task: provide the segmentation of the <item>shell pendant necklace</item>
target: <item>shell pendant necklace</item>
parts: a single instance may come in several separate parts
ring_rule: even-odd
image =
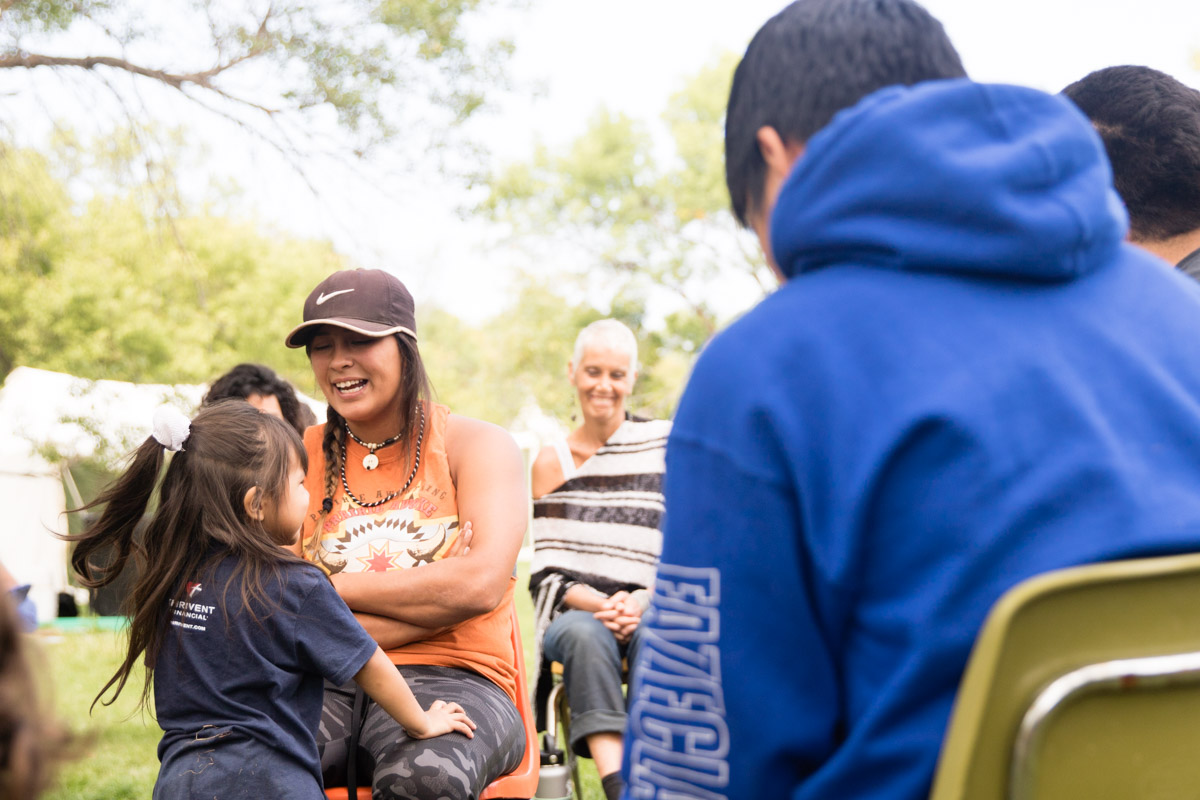
[[[376,469],[379,464],[379,460],[375,453],[376,450],[392,445],[401,440],[403,432],[384,441],[379,443],[366,442],[356,436],[346,423],[345,429],[349,436],[358,444],[368,449],[368,454],[362,458],[362,466],[369,471]]]
[[[343,488],[347,497],[362,508],[373,508],[379,506],[406,492],[411,485],[419,469],[425,422],[424,404],[417,404],[420,411],[420,424],[415,445],[414,460],[413,467],[403,487],[390,493],[386,496],[372,502],[365,502],[359,498],[350,490],[345,471],[345,449],[344,444],[340,449],[340,475]],[[332,499],[327,497],[325,501],[332,505]],[[374,457],[372,452],[367,458]],[[364,467],[366,467],[366,459],[364,459]],[[357,437],[353,437],[358,441]]]

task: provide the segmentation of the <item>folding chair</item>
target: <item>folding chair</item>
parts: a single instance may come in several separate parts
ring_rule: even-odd
[[[1035,798],[1179,798],[1200,796],[1200,588],[1200,554],[1096,564],[1044,574],[1018,585],[997,602],[978,638],[962,681],[938,765],[931,800],[1031,800]]]
[[[525,752],[522,760],[516,769],[494,780],[480,795],[480,800],[531,800],[536,792],[539,769],[539,752],[525,669],[524,655],[515,603],[510,608],[512,627],[511,638],[514,650],[517,675],[517,706],[524,726],[526,743]],[[326,788],[326,794],[329,800],[349,800],[347,789],[343,787]],[[355,800],[371,800],[371,790],[369,786],[358,786]]]
[[[571,778],[572,793],[576,800],[583,800],[582,787],[579,768],[578,756],[571,746],[570,731],[570,712],[562,676],[564,666],[559,662],[551,662],[551,672],[554,682],[547,699],[545,712],[546,728],[543,739],[543,758],[563,763],[568,767]],[[557,746],[561,729],[561,748]]]
[[[570,771],[574,797],[578,800],[584,800],[579,765],[579,756],[571,747],[570,726],[570,711],[563,679],[563,665],[559,662],[555,661],[550,664],[551,677],[554,682],[547,699],[545,712],[546,730],[543,740],[543,752],[549,754],[561,751],[562,763],[566,764]],[[627,685],[629,677],[629,665],[627,660],[622,660],[622,683]],[[558,745],[559,729],[561,729],[561,749]]]

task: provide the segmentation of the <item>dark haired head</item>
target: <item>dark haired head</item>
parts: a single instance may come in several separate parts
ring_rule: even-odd
[[[138,449],[127,472],[86,508],[104,506],[98,520],[79,535],[65,537],[76,543],[70,560],[84,587],[101,587],[116,579],[132,555],[139,563],[138,578],[129,596],[129,644],[123,664],[97,696],[97,701],[115,684],[110,704],[121,691],[141,654],[145,652],[146,678],[142,694],[144,703],[170,620],[170,601],[183,598],[185,582],[201,574],[217,558],[236,556],[244,607],[273,608],[274,603],[264,590],[265,578],[296,557],[282,548],[263,524],[246,510],[248,493],[254,487],[253,501],[260,506],[277,505],[285,496],[292,464],[307,468],[307,457],[298,434],[290,425],[241,401],[227,400],[202,408],[193,420],[181,450],[172,455],[158,490],[158,506],[144,529],[138,532],[166,458],[163,445],[151,436]],[[112,553],[100,563],[100,553]]]
[[[397,422],[405,434],[402,444],[412,452],[422,417],[418,406],[424,402],[427,408],[431,399],[431,387],[416,340],[406,333],[391,334],[397,343],[401,362],[401,378],[399,405],[402,417]],[[306,551],[315,553],[325,519],[332,509],[332,499],[345,450],[346,423],[330,402],[327,406],[327,416],[322,443],[322,451],[325,463],[322,506],[310,537],[303,545]],[[311,341],[305,347],[311,358]]]
[[[417,343],[415,305],[411,294],[399,278],[383,270],[359,270],[335,271],[311,291],[305,303],[302,322],[287,337],[285,344],[292,348],[304,347],[311,363],[312,339],[323,331],[341,329],[361,336],[379,339],[390,335],[397,342],[400,361],[401,383],[399,390],[397,428],[404,434],[403,445],[412,452],[423,416],[419,413],[421,403],[429,404],[431,389]],[[329,402],[322,444],[325,465],[322,508],[305,548],[313,553],[332,503],[323,502],[332,499],[345,450],[346,422]]]
[[[255,395],[276,397],[285,421],[302,434],[309,425],[315,424],[315,415],[299,399],[291,385],[266,366],[258,364],[243,363],[234,367],[211,384],[201,403],[202,408],[224,399],[246,399]]]
[[[734,75],[727,112],[725,137],[726,177],[735,216],[745,226],[762,201],[766,168],[755,136],[764,125],[775,129],[783,141],[804,142],[831,121],[836,112],[854,105],[865,96],[890,85],[910,85],[929,80],[964,77],[966,73],[941,24],[913,0],[796,0],[765,24],[754,37]]]
[[[1095,71],[1062,90],[1091,120],[1102,138],[1113,170],[1115,187],[1128,208],[1133,241],[1162,241],[1200,228],[1200,92],[1161,72],[1144,66],[1116,66]]]

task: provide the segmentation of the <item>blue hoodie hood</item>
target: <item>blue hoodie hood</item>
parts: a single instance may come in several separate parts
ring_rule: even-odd
[[[959,273],[1044,282],[1066,281],[1091,271],[1116,250],[1128,229],[1126,212],[1112,185],[1111,171],[1099,137],[1085,117],[1065,98],[1022,87],[977,84],[965,79],[883,89],[839,114],[813,137],[782,189],[771,218],[771,245],[780,270],[789,278],[833,263],[856,263],[901,270]]]

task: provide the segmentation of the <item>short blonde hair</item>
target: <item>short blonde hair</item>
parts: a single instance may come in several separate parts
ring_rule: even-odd
[[[638,369],[637,354],[637,340],[631,329],[619,320],[608,318],[593,322],[582,329],[576,338],[571,364],[577,368],[585,351],[590,348],[598,346],[606,346],[618,352],[629,354],[630,361],[630,372],[636,373]]]

